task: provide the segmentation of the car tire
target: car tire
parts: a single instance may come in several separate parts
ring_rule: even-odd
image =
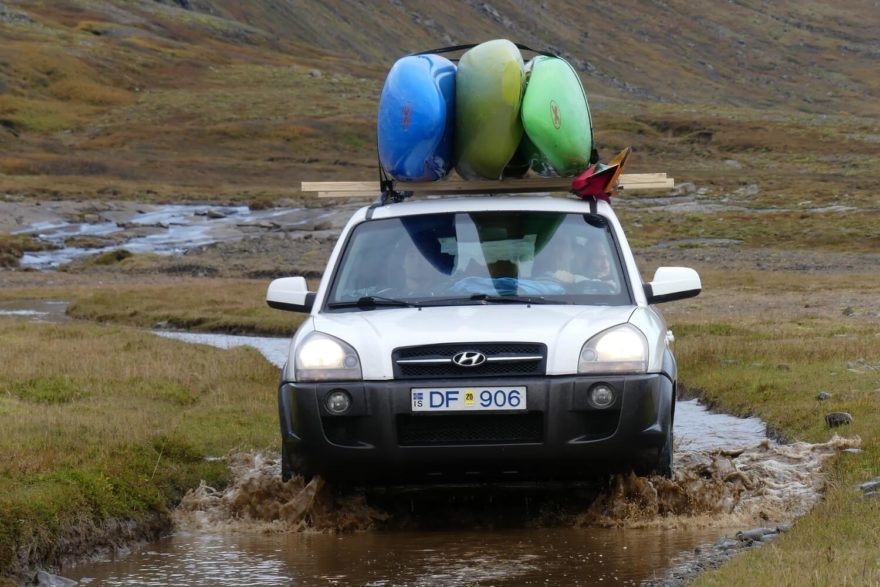
[[[296,449],[290,450],[285,443],[282,443],[281,462],[281,477],[283,482],[287,482],[295,475],[300,475],[306,482],[310,481],[313,475],[304,458],[300,451]]]
[[[669,479],[673,477],[673,437],[672,422],[669,422],[667,434],[664,443],[659,452],[658,459],[653,471],[654,474]]]
[[[673,467],[673,434],[671,420],[668,425],[665,440],[658,452],[656,459],[653,463],[647,463],[634,469],[635,473],[640,476],[649,476],[654,475],[663,477],[668,479],[672,479]]]

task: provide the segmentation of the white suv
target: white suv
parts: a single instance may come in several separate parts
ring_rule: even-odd
[[[556,197],[497,196],[435,199],[364,207],[353,215],[336,244],[317,292],[308,292],[304,277],[279,278],[270,284],[266,300],[272,308],[311,313],[294,335],[278,393],[283,452],[283,476],[320,474],[332,480],[372,484],[490,482],[582,479],[601,471],[626,469],[670,475],[672,463],[672,435],[676,388],[676,364],[670,348],[671,335],[660,312],[652,304],[694,296],[702,289],[698,273],[688,268],[659,268],[651,283],[643,283],[621,226],[607,202]]]

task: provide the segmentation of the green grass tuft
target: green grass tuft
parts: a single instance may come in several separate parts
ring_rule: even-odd
[[[7,393],[23,401],[47,404],[64,404],[79,399],[88,395],[87,391],[72,381],[69,377],[63,376],[49,376],[11,382],[7,386]]]

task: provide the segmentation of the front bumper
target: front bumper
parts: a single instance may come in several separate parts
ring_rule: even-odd
[[[457,380],[381,381],[313,383],[288,382],[279,386],[279,410],[282,439],[289,452],[301,455],[312,471],[332,480],[375,484],[489,482],[586,479],[602,472],[651,467],[656,461],[672,421],[674,383],[663,374],[618,377],[569,376],[468,381]],[[410,392],[412,388],[504,387],[513,385],[527,387],[527,413],[468,413],[412,414]],[[613,386],[617,398],[611,407],[600,411],[587,404],[587,392],[597,382]],[[323,397],[335,389],[346,389],[354,401],[347,415],[331,415],[324,407]]]

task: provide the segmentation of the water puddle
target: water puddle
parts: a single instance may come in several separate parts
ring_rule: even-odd
[[[155,330],[153,333],[159,336],[197,344],[204,344],[224,349],[240,346],[250,346],[260,351],[268,361],[281,368],[287,360],[290,342],[290,338],[246,336],[201,333],[179,332]]]
[[[180,254],[190,249],[218,242],[238,240],[248,235],[273,230],[289,230],[316,223],[337,213],[337,210],[320,208],[297,208],[252,210],[245,206],[168,205],[163,206],[142,205],[139,210],[126,213],[108,210],[91,214],[89,220],[77,221],[61,217],[46,221],[37,221],[14,230],[14,234],[29,234],[58,248],[25,254],[20,261],[22,266],[40,269],[54,269],[79,257],[121,248],[137,253]],[[84,239],[95,241],[99,246],[77,246]]]
[[[620,476],[592,490],[531,497],[477,494],[469,496],[382,498],[356,491],[339,491],[316,478],[307,484],[299,477],[282,484],[279,464],[274,456],[257,452],[233,453],[226,458],[235,480],[225,491],[218,491],[204,485],[188,493],[175,513],[176,533],[120,560],[79,566],[65,571],[68,578],[90,580],[102,585],[419,585],[456,584],[483,585],[636,585],[646,581],[665,581],[671,570],[691,567],[718,538],[755,525],[772,526],[805,512],[819,498],[821,461],[851,442],[837,438],[826,444],[777,445],[767,440],[741,450],[679,450],[674,480]],[[678,410],[711,426],[731,417],[708,413],[694,402],[682,402]],[[755,428],[752,420],[739,432]]]
[[[146,585],[265,586],[281,585],[316,586],[336,585],[433,587],[439,585],[638,585],[641,581],[660,576],[672,557],[712,537],[705,531],[628,530],[614,529],[588,530],[554,528],[546,529],[490,531],[378,532],[345,535],[311,534],[210,534],[182,531],[112,565],[93,565],[75,568],[65,576],[75,579],[92,579],[91,585],[138,586]]]
[[[35,322],[56,323],[64,322],[70,318],[66,315],[66,311],[69,301],[53,300],[40,300],[26,299],[22,300],[0,301],[0,317],[4,316],[15,317],[25,317]]]

